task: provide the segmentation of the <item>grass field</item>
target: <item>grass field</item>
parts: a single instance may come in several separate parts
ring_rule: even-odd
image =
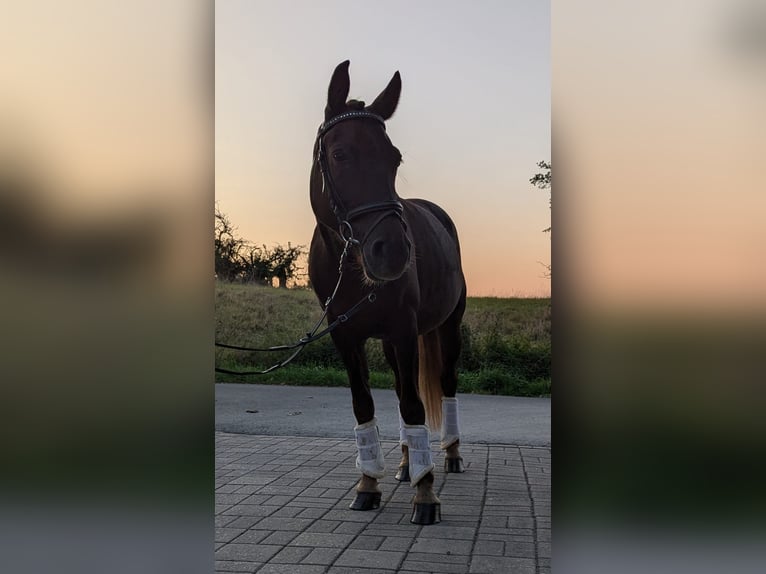
[[[551,392],[551,299],[494,298],[468,298],[462,330],[463,348],[459,365],[459,392],[527,396],[549,396]],[[216,286],[216,341],[243,346],[265,347],[293,342],[312,328],[322,313],[314,293],[304,289],[289,290],[245,284],[218,282]],[[289,366],[266,375],[240,376],[217,374],[215,379],[220,382],[248,382],[327,386],[348,386],[346,374],[329,336],[307,346],[303,353]],[[266,368],[286,356],[278,353],[254,353],[216,349],[216,365],[231,370],[256,370]],[[393,388],[393,376],[386,363],[379,341],[371,340],[366,344],[371,375],[371,385],[376,388]]]

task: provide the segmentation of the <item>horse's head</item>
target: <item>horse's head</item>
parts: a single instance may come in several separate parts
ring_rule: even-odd
[[[330,82],[324,122],[319,130],[315,147],[315,164],[312,174],[311,202],[318,221],[337,231],[343,239],[352,238],[360,247],[362,264],[366,277],[373,282],[395,280],[404,273],[410,261],[411,245],[402,216],[402,207],[395,189],[395,178],[402,156],[386,135],[384,121],[392,116],[399,100],[401,81],[398,71],[380,95],[367,108],[362,101],[346,101],[350,84],[348,71],[349,61],[337,65]]]

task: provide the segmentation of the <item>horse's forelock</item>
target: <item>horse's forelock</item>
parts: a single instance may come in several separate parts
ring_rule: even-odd
[[[356,110],[363,110],[365,106],[365,102],[364,101],[352,99],[347,102],[346,105],[349,109]]]

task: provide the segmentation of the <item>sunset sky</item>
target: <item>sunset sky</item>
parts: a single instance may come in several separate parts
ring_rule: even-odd
[[[216,3],[215,50],[216,201],[245,238],[259,244],[309,244],[315,221],[307,197],[313,139],[323,116],[327,87],[334,67],[343,60],[350,59],[351,97],[371,103],[398,69],[402,77],[402,93],[397,111],[387,123],[388,134],[404,155],[396,183],[400,197],[423,197],[441,205],[452,215],[460,234],[469,295],[520,296],[549,296],[550,283],[540,262],[550,263],[550,236],[541,231],[550,225],[548,194],[531,186],[527,181],[537,171],[536,162],[550,159],[550,3],[535,1],[432,2],[294,2],[227,0]]]

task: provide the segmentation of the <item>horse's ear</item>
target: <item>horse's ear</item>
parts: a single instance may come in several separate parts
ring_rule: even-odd
[[[328,89],[328,99],[325,111],[325,120],[328,120],[339,113],[344,108],[350,87],[350,82],[348,70],[350,61],[346,60],[338,65],[334,71]]]
[[[397,70],[387,86],[368,108],[368,110],[382,117],[386,120],[392,116],[398,104],[401,90],[401,77]]]

